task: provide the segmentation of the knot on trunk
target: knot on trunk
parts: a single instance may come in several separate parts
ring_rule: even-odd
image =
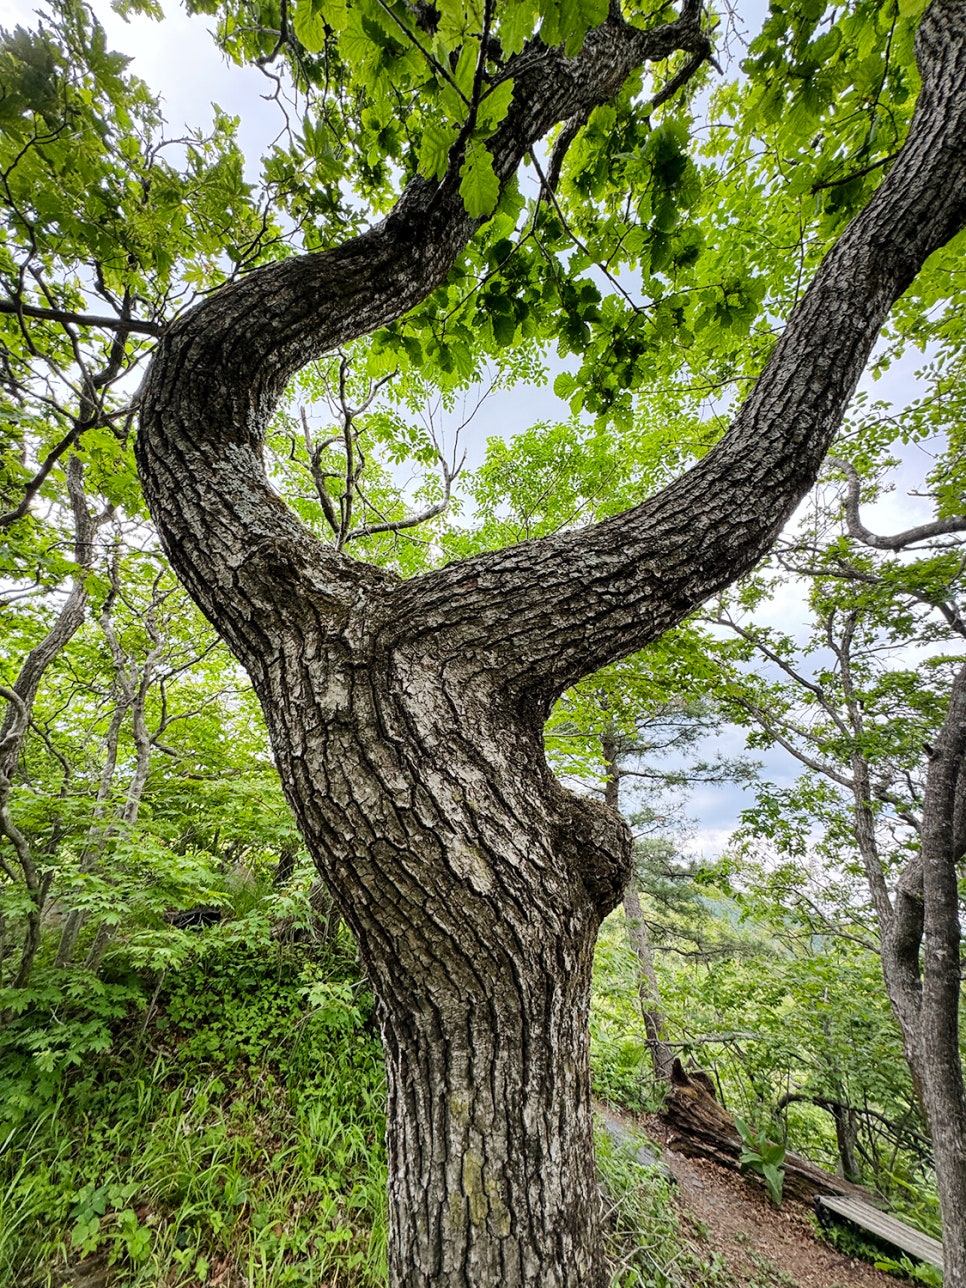
[[[622,817],[603,803],[563,791],[555,841],[558,852],[579,876],[599,914],[604,917],[619,904],[632,872],[632,838],[628,825]]]

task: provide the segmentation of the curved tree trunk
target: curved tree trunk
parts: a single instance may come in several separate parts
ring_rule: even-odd
[[[313,856],[325,869],[356,935],[377,996],[388,1070],[390,1197],[394,1285],[602,1284],[590,1104],[587,1017],[593,948],[602,914],[617,902],[629,868],[629,841],[622,823],[602,808],[571,798],[557,786],[544,765],[539,726],[524,724],[502,706],[477,658],[436,658],[430,648],[379,649],[392,627],[375,611],[365,656],[318,664],[323,640],[306,633],[279,658],[278,673],[255,682],[268,713],[284,782]],[[574,861],[580,837],[590,865]]]
[[[378,997],[389,1070],[390,1280],[393,1285],[593,1287],[607,1280],[597,1237],[599,1207],[593,1173],[586,1029],[591,951],[601,917],[618,902],[629,875],[629,837],[615,813],[564,791],[550,775],[542,751],[542,725],[556,696],[582,675],[642,647],[755,562],[811,483],[890,306],[929,255],[966,221],[966,5],[936,0],[926,21],[924,92],[908,143],[873,200],[826,260],[730,433],[696,468],[644,505],[599,525],[473,558],[405,582],[336,553],[313,538],[270,489],[260,460],[264,429],[288,377],[310,358],[401,316],[439,283],[477,227],[461,205],[458,159],[441,182],[413,180],[388,220],[338,249],[265,267],[213,295],[165,334],[143,389],[138,458],[145,491],[174,568],[249,672],[266,715],[283,784],[309,849],[354,932]],[[516,86],[510,112],[489,146],[502,182],[549,127],[613,96],[633,66],[676,49],[708,52],[691,0],[680,20],[647,33],[626,26],[614,11],[573,59],[536,44],[508,64]]]

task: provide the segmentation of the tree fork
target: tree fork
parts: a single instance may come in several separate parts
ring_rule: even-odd
[[[282,781],[311,854],[356,934],[379,999],[390,1085],[391,1284],[585,1288],[604,1283],[591,1146],[586,1024],[591,951],[600,919],[618,901],[629,874],[628,831],[609,809],[567,794],[550,775],[542,750],[542,724],[556,695],[581,676],[641,647],[757,560],[813,480],[889,308],[931,254],[966,223],[966,4],[935,0],[921,27],[923,91],[906,145],[875,196],[826,258],[755,389],[722,443],[696,467],[646,504],[599,525],[470,559],[405,582],[334,552],[317,541],[269,489],[260,460],[264,429],[289,376],[308,360],[401,315],[435,289],[478,226],[462,208],[455,165],[439,185],[415,179],[385,222],[333,251],[274,264],[220,290],[162,337],[143,390],[138,458],[146,495],[172,563],[194,597],[250,673],[267,718]],[[512,109],[490,144],[502,182],[549,126],[609,99],[643,59],[708,49],[690,0],[677,22],[643,33],[611,16],[572,59],[536,44],[508,68],[516,77]]]

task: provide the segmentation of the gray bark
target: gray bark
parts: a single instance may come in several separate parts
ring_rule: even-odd
[[[655,1077],[658,1082],[669,1082],[674,1056],[666,1040],[665,1023],[662,1011],[660,989],[655,970],[635,877],[633,875],[623,891],[623,906],[628,943],[634,955],[637,969],[637,988],[641,1013]],[[616,742],[611,729],[602,735],[601,744],[606,773],[604,789],[604,804],[616,813],[620,813],[620,783],[621,773]]]
[[[966,665],[955,680],[947,716],[932,752],[923,803],[922,860],[924,927],[921,1017],[922,1064],[942,1221],[944,1257],[944,1288],[966,1287],[966,1098],[959,1042],[959,1015],[962,984],[961,937],[957,867],[963,857],[962,838],[956,835],[957,797],[962,791],[966,774]]]
[[[653,954],[649,943],[638,891],[632,879],[624,891],[623,904],[628,941],[637,963],[637,986],[639,1002],[655,1078],[659,1083],[669,1081],[674,1057],[672,1048],[668,1045],[659,984],[654,967]]]
[[[8,701],[0,729],[0,838],[6,839],[12,847],[31,901],[14,987],[23,987],[28,982],[40,944],[44,909],[51,878],[50,873],[43,872],[27,838],[16,825],[9,811],[9,801],[18,761],[35,699],[45,672],[66,647],[84,621],[88,599],[86,576],[92,565],[96,522],[89,512],[84,487],[84,467],[78,456],[71,456],[65,469],[74,527],[74,558],[78,566],[67,598],[46,635],[28,654],[11,689],[2,694]]]
[[[163,650],[162,639],[156,623],[156,612],[161,602],[157,589],[144,615],[143,626],[152,644],[140,666],[134,656],[126,654],[118,638],[113,619],[113,609],[120,587],[116,559],[110,567],[111,591],[102,608],[99,618],[114,666],[113,696],[115,705],[105,742],[105,760],[86,841],[80,858],[79,871],[87,873],[97,867],[109,845],[119,832],[132,830],[136,824],[148,776],[154,743],[146,722],[146,703],[148,694],[155,681]],[[120,734],[128,712],[131,716],[135,759],[134,770],[122,803],[111,820],[107,822],[108,802],[116,771]],[[71,909],[65,918],[55,962],[58,967],[68,967],[72,961],[77,941],[89,917],[85,909]],[[85,965],[96,972],[116,930],[106,923],[99,926]]]
[[[405,582],[339,554],[314,539],[270,490],[260,461],[264,428],[288,377],[307,360],[403,314],[441,281],[476,227],[462,209],[455,168],[438,184],[416,179],[385,222],[339,248],[266,267],[216,293],[174,325],[161,342],[144,388],[138,458],[145,491],[171,561],[197,601],[248,670],[267,717],[282,781],[311,854],[356,935],[380,1004],[389,1086],[390,1281],[394,1285],[594,1287],[605,1282],[593,1161],[586,1026],[592,950],[601,917],[618,903],[629,876],[628,831],[611,810],[566,793],[547,769],[541,729],[552,700],[573,681],[653,639],[758,559],[813,479],[889,308],[928,256],[966,222],[966,11],[952,0],[936,0],[922,26],[924,90],[907,144],[873,200],[830,253],[729,434],[696,468],[644,505],[599,525],[476,557]],[[517,64],[515,104],[491,145],[503,180],[548,127],[612,96],[634,65],[675,48],[706,49],[692,13],[654,33],[634,32],[612,16],[574,59],[538,47]]]

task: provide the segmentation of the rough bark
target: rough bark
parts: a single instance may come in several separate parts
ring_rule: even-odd
[[[922,27],[924,91],[907,144],[877,194],[828,257],[725,441],[689,473],[646,504],[597,526],[476,557],[405,582],[325,548],[304,529],[267,486],[260,455],[265,425],[288,377],[308,359],[402,315],[440,282],[475,229],[460,202],[455,168],[438,184],[416,179],[386,221],[336,250],[271,265],[216,293],[165,334],[143,389],[138,458],[145,490],[171,561],[196,600],[249,671],[267,718],[283,783],[310,851],[356,935],[380,1004],[389,1086],[391,1284],[581,1286],[604,1283],[592,1146],[586,1026],[592,949],[601,917],[619,901],[629,875],[628,831],[612,811],[564,792],[546,767],[540,733],[551,702],[574,680],[654,638],[759,558],[811,482],[891,304],[930,254],[966,223],[966,15],[962,4],[936,0]],[[707,48],[692,8],[677,22],[644,34],[611,17],[572,59],[535,45],[515,63],[515,103],[491,145],[502,180],[547,128],[609,98],[642,59]]]
[[[921,1020],[922,1063],[944,1237],[944,1288],[966,1287],[966,1097],[959,1043],[959,1016],[962,985],[961,940],[957,867],[963,856],[956,833],[957,799],[966,764],[966,667],[961,668],[954,682],[948,714],[931,753],[923,805],[922,858],[924,916],[924,939]]]

